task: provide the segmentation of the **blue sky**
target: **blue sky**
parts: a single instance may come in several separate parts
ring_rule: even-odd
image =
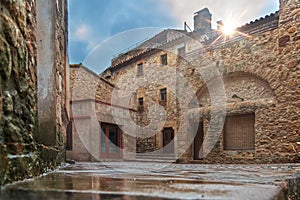
[[[183,22],[186,21],[192,29],[193,25],[193,13],[205,7],[208,7],[213,16],[213,27],[216,27],[215,22],[219,20],[226,21],[230,19],[234,19],[237,26],[241,25],[271,13],[277,11],[279,6],[279,0],[184,0],[69,0],[69,51],[70,63],[83,63],[98,74],[108,66],[113,55],[137,42],[150,37],[162,30],[168,28],[183,29]],[[95,56],[95,46],[98,50]],[[92,63],[87,61],[93,60]]]

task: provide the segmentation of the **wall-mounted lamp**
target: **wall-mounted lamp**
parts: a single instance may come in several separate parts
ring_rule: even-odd
[[[232,98],[236,98],[242,100],[240,101],[244,101],[244,98],[242,98],[238,96],[235,94],[234,95],[233,93]]]

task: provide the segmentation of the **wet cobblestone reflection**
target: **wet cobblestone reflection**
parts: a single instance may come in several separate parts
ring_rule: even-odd
[[[112,163],[80,163],[73,165],[69,165],[54,172],[31,180],[21,182],[8,186],[2,190],[0,200],[29,199],[64,199],[68,200],[83,199],[89,199],[93,200],[104,199],[245,199],[279,199],[285,196],[283,189],[288,186],[283,180],[300,178],[300,164],[280,165],[203,165],[180,164],[140,163],[134,162]]]

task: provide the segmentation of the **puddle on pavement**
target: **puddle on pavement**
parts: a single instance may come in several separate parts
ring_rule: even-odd
[[[114,174],[109,175],[104,176],[100,176],[95,173],[75,173],[71,174],[61,173],[54,173],[32,180],[19,183],[11,186],[25,189],[42,190],[62,190],[95,191],[132,191],[132,189],[138,190],[142,190],[146,188],[157,187],[163,188],[171,184],[207,184],[224,185],[228,185],[228,183],[216,181],[208,181],[188,179],[179,179],[175,177],[170,176],[166,177],[165,176],[129,175],[122,175],[123,178],[116,178]],[[229,185],[241,185],[243,184],[231,183]]]
[[[31,180],[18,183],[7,187],[7,188],[0,197],[4,200],[21,199],[43,199],[45,195],[46,199],[91,199],[95,200],[102,199],[173,199],[179,198],[180,194],[187,194],[187,199],[190,195],[193,196],[203,197],[198,193],[201,189],[201,185],[214,185],[214,187],[222,187],[226,185],[238,186],[243,184],[223,183],[214,181],[192,180],[188,179],[184,180],[177,180],[175,179],[156,176],[131,176],[129,175],[123,178],[113,178],[100,176],[95,173],[52,173],[47,175]],[[197,187],[191,187],[191,185],[197,185]],[[184,187],[185,184],[189,187]]]
[[[0,195],[0,199],[3,200],[118,200],[152,200],[165,200],[169,198],[152,197],[142,196],[130,195],[108,194],[100,194],[86,193],[72,192],[50,191],[37,191],[17,190],[9,190],[7,191],[1,195],[1,192]]]
[[[142,165],[133,167],[128,164],[127,168],[121,166],[116,170],[117,166],[113,167],[109,167],[99,164],[87,164],[85,165],[78,165],[69,166],[50,174],[41,177],[7,186],[0,194],[0,199],[3,200],[35,199],[40,200],[57,199],[66,200],[89,199],[93,200],[104,199],[165,199],[242,199],[245,195],[254,199],[261,199],[261,195],[268,198],[264,199],[271,199],[278,194],[279,188],[273,185],[252,184],[259,182],[255,179],[253,182],[251,178],[259,178],[256,173],[251,175],[243,171],[234,173],[230,170],[222,173],[214,170],[210,173],[206,170],[200,171],[191,168],[190,170],[183,167],[180,169],[171,168],[160,171],[147,171]],[[141,168],[146,171],[140,171]],[[266,175],[264,173],[259,175]]]
[[[67,200],[77,200],[85,199],[89,200],[112,199],[135,199],[148,200],[156,199],[160,200],[167,199],[217,199],[225,199],[233,196],[243,194],[250,195],[260,194],[264,191],[269,190],[268,194],[270,198],[274,196],[278,192],[276,187],[257,185],[246,185],[238,183],[229,183],[213,181],[193,180],[189,179],[183,180],[169,179],[149,176],[137,177],[128,175],[126,178],[113,178],[100,176],[95,173],[52,173],[35,179],[14,184],[5,188],[0,195],[0,200],[41,200],[50,200],[54,199]],[[243,196],[235,196],[235,199],[241,199]],[[254,196],[253,200],[261,198]]]

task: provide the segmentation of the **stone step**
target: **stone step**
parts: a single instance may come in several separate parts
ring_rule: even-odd
[[[174,157],[148,157],[150,156],[145,157],[140,156],[138,157],[137,158],[136,156],[135,161],[141,161],[141,162],[145,161],[150,162],[176,162],[176,158]]]
[[[136,153],[137,157],[139,155],[154,156],[169,157],[173,156],[174,158],[175,154],[160,153]]]
[[[153,158],[151,157],[156,158],[175,158],[175,155],[173,154],[148,154],[144,153],[146,154],[142,153],[144,154],[136,154],[137,159],[138,158],[141,157],[149,157]]]
[[[142,153],[140,154],[136,154],[136,159],[134,160],[138,161],[142,161],[141,162],[145,161],[150,162],[150,161],[157,162],[175,162],[176,160],[175,155],[173,154],[162,154],[146,153]]]
[[[133,160],[129,160],[131,161],[140,162],[151,162],[166,163],[175,163],[176,161],[175,157],[174,159],[154,159],[144,158],[146,159],[141,158],[137,158]]]

